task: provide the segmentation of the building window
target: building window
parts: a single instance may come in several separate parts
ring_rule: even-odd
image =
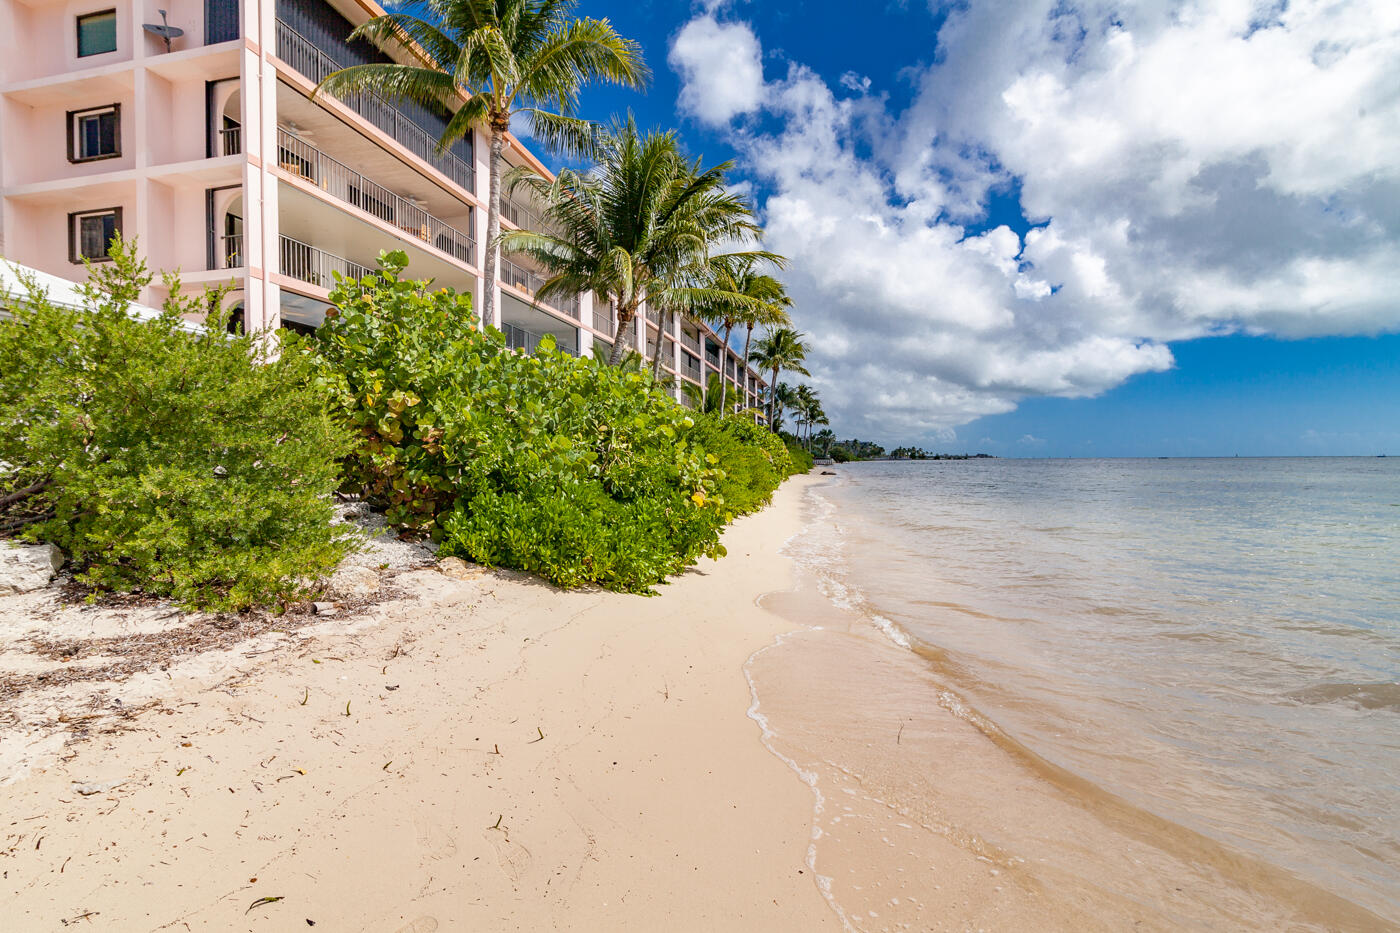
[[[116,10],[112,9],[77,17],[77,55],[81,57],[117,51]]]
[[[113,104],[105,107],[68,112],[68,157],[70,162],[80,162],[117,157],[121,155],[120,126],[120,104]]]
[[[85,259],[93,261],[104,261],[110,259],[109,249],[112,238],[121,232],[122,208],[110,208],[101,210],[69,214],[69,249],[71,262],[80,264]]]

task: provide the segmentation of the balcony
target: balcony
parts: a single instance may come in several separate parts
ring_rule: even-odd
[[[681,374],[686,378],[698,383],[702,381],[701,370],[698,358],[694,357],[687,353],[681,353]]]
[[[523,350],[527,355],[533,355],[544,336],[507,322],[503,322],[502,331],[506,339],[507,346],[513,349]],[[578,356],[577,348],[562,341],[556,336],[556,345],[559,350],[572,356]]]
[[[511,285],[534,297],[539,290],[547,282],[545,278],[502,257],[500,261],[499,278],[502,283]],[[541,302],[576,320],[581,319],[580,300],[576,294],[567,298],[556,297]]]
[[[220,236],[216,255],[219,269],[241,269],[245,264],[243,256],[243,233]]]
[[[698,336],[682,330],[681,341],[683,346],[690,350],[698,356],[700,353],[700,345]]]
[[[436,151],[437,140],[397,108],[373,92],[362,91],[335,98],[424,161],[435,167],[461,187],[475,193],[474,167],[454,153],[449,152],[439,155]],[[277,23],[277,56],[317,85],[327,76],[343,67],[286,23],[279,19]]]
[[[592,323],[593,329],[611,338],[615,335],[615,326],[612,307],[610,303],[600,298],[595,296],[592,309]]]
[[[278,132],[278,163],[283,170],[306,180],[338,200],[364,211],[466,264],[475,265],[475,243],[472,237],[447,224],[406,199],[363,176],[279,127]]]
[[[324,289],[332,289],[335,283],[333,273],[338,273],[347,278],[358,279],[371,274],[372,270],[368,267],[329,253],[282,234],[280,238],[279,267],[281,274]]]
[[[241,126],[234,126],[218,129],[219,147],[219,154],[225,156],[242,154],[241,137]]]

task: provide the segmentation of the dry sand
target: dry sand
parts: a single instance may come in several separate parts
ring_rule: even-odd
[[[802,491],[813,479],[794,478],[765,512],[738,521],[726,536],[729,558],[704,562],[650,599],[602,593],[562,593],[515,574],[487,573],[460,581],[431,570],[404,571],[393,579],[398,595],[363,612],[288,621],[288,627],[191,653],[120,681],[31,687],[0,712],[0,914],[5,931],[78,929],[157,930],[322,929],[336,931],[523,930],[840,930],[807,864],[813,817],[811,792],[764,744],[752,719],[744,661],[792,625],[755,605],[757,595],[791,586],[792,568],[778,549],[799,527]],[[141,631],[209,623],[152,611],[73,616],[35,596],[0,605],[0,674],[31,674],[45,664],[15,643],[34,624],[77,626],[72,635],[138,637]],[[70,662],[101,667],[102,656]]]

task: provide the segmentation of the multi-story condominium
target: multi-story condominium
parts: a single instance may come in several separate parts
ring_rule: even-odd
[[[362,276],[382,249],[403,249],[410,257],[409,273],[470,294],[482,306],[488,143],[479,130],[440,156],[434,151],[448,112],[365,93],[338,98],[311,95],[318,81],[339,67],[392,59],[369,43],[347,41],[352,28],[383,9],[365,0],[2,0],[0,15],[0,256],[63,278],[82,279],[84,259],[102,261],[113,232],[135,238],[153,270],[179,270],[185,287],[234,284],[226,299],[245,328],[310,328],[322,322],[333,272]],[[544,277],[521,257],[504,256],[500,265],[497,305],[502,329],[513,346],[529,349],[544,335],[552,335],[561,349],[580,355],[606,353],[615,337],[615,318],[607,302],[587,293],[561,302],[535,299]],[[643,314],[628,344],[660,350],[677,386],[723,371],[737,397],[758,405],[766,385],[712,330],[697,321],[678,321],[667,334]],[[503,207],[503,227],[536,227],[539,211],[518,200]],[[512,164],[548,170],[513,138],[506,156]],[[158,305],[161,287],[154,284],[142,300]]]

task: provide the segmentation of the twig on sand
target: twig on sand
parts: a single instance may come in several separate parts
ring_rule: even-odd
[[[544,740],[545,736],[541,728],[537,726],[538,738],[530,741],[526,744],[534,744]]]
[[[902,734],[903,730],[905,726],[905,723],[901,722],[899,730],[897,734],[897,745],[901,744]]]
[[[503,814],[499,814],[496,823],[489,829],[495,830],[500,828],[500,825],[503,819]]]
[[[261,906],[278,902],[285,898],[282,896],[261,897],[252,903],[245,911],[245,915],[255,908]]]

